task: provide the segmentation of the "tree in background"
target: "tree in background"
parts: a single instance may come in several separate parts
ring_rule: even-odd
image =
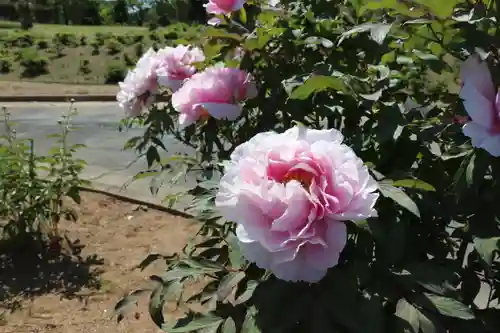
[[[129,18],[128,5],[126,0],[116,0],[113,9],[113,14],[114,22],[120,24],[126,24],[129,22]]]
[[[21,28],[26,30],[32,28],[33,26],[33,5],[30,0],[20,0],[16,2],[16,9],[18,13],[21,26]]]

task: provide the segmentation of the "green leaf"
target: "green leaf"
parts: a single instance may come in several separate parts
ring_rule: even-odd
[[[416,0],[414,1],[425,6],[430,9],[432,13],[442,18],[450,18],[456,5],[462,1],[456,0],[441,0],[437,1],[433,0]]]
[[[234,234],[230,234],[226,239],[230,246],[229,247],[229,259],[232,267],[235,268],[241,268],[245,265],[245,260],[241,253],[241,251],[238,240]]]
[[[417,179],[402,179],[404,180],[400,180],[394,181],[392,185],[396,187],[402,187],[419,189],[421,190],[435,192],[436,190],[433,186],[421,180]]]
[[[232,272],[226,275],[221,281],[216,292],[218,300],[222,300],[226,299],[234,288],[241,280],[245,278],[245,272],[241,271],[242,272]]]
[[[369,94],[360,94],[358,95],[367,100],[374,101],[378,101],[382,95],[383,91],[383,89],[381,89],[373,93]]]
[[[258,281],[252,280],[251,280],[247,282],[245,291],[240,295],[236,298],[235,305],[237,305],[245,302],[249,300],[252,296],[256,289],[258,285]]]
[[[146,154],[147,164],[149,169],[155,162],[160,162],[161,159],[157,149],[155,146],[150,146],[147,151]]]
[[[228,317],[224,322],[222,329],[222,333],[236,333],[236,325],[234,321],[231,317]]]
[[[245,8],[241,8],[239,12],[239,19],[242,24],[246,24],[247,22],[247,14]]]
[[[363,23],[365,24],[358,25],[343,33],[338,40],[337,45],[338,46],[347,38],[355,34],[370,31],[370,38],[379,44],[382,44],[386,37],[392,26],[391,24],[379,23]]]
[[[419,333],[420,325],[418,311],[412,304],[408,303],[406,299],[403,298],[398,301],[396,308],[396,316],[407,322],[411,328],[413,333]]]
[[[402,190],[393,186],[393,182],[389,180],[384,180],[379,182],[379,190],[383,196],[391,199],[399,205],[403,207],[412,213],[416,216],[420,218],[420,213],[418,208],[414,201]]]
[[[202,329],[211,329],[218,328],[223,323],[224,319],[217,316],[209,315],[191,320],[185,324],[184,323],[185,320],[179,320],[173,327],[169,327],[165,325],[161,326],[162,330],[171,333],[186,333],[196,331]]]
[[[432,304],[434,308],[427,308],[431,311],[436,311],[441,314],[447,316],[466,320],[470,320],[475,318],[475,316],[471,309],[464,304],[455,299],[426,293],[425,295]]]
[[[291,99],[297,99],[301,100],[306,99],[313,93],[324,91],[330,89],[341,91],[345,91],[345,86],[343,81],[339,77],[318,75],[314,75],[308,79],[301,85],[294,89],[289,97]]]
[[[425,316],[422,312],[418,311],[417,310],[418,315],[420,330],[421,328],[422,333],[436,333],[436,328],[433,322]]]
[[[245,319],[242,326],[241,333],[261,333],[261,331],[257,326],[255,318],[257,310],[254,306],[251,306],[247,311],[245,317]]]
[[[474,247],[477,252],[487,265],[490,267],[493,261],[495,252],[500,250],[500,237],[483,238],[475,237],[473,241]]]
[[[468,186],[470,186],[473,184],[474,172],[475,165],[476,155],[477,154],[473,153],[470,158],[468,164],[466,168],[465,175],[465,179]]]

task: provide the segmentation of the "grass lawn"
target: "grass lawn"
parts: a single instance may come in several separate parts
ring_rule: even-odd
[[[139,57],[150,47],[160,47],[182,43],[186,44],[195,39],[199,36],[200,26],[192,26],[185,24],[177,24],[151,31],[144,27],[114,26],[72,26],[49,24],[37,24],[28,31],[20,30],[18,22],[0,21],[0,81],[9,82],[17,81],[100,85],[105,84],[115,84],[123,78],[128,68],[134,66]]]
[[[49,36],[51,37],[57,33],[67,33],[81,35],[94,35],[97,33],[112,33],[116,34],[137,33],[147,33],[148,31],[147,27],[127,26],[89,26],[69,25],[47,24],[37,24],[29,31],[35,35],[44,36]],[[0,34],[14,34],[22,28],[18,22],[6,21],[0,21]],[[168,28],[164,28],[163,30],[168,30]],[[160,33],[163,29],[159,29]]]

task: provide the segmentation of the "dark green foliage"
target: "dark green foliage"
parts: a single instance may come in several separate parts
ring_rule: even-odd
[[[52,240],[56,240],[61,237],[58,232],[58,223],[63,218],[75,221],[78,217],[74,211],[63,204],[63,199],[69,198],[80,204],[79,186],[86,183],[79,178],[85,163],[73,157],[73,153],[83,145],[68,145],[67,138],[70,128],[70,115],[65,115],[61,122],[61,133],[51,135],[51,139],[59,139],[46,157],[35,153],[33,140],[17,138],[13,125],[9,119],[9,115],[4,108],[5,118],[3,122],[4,134],[0,139],[0,204],[0,218],[7,222],[0,230],[0,239],[5,240],[16,240],[15,246],[21,249],[28,244],[18,242],[34,239],[46,245],[50,245]]]
[[[35,77],[44,74],[48,73],[48,69],[49,61],[46,57],[42,56],[34,49],[24,49],[19,53],[20,63],[23,68],[23,73],[21,74],[25,77]]]
[[[126,68],[121,61],[115,61],[111,63],[110,63],[105,74],[105,83],[108,84],[115,84],[121,81],[125,78],[126,72]]]
[[[136,178],[152,176],[151,189],[169,177],[173,182],[195,169],[199,183],[188,193],[192,196],[189,210],[201,223],[198,240],[188,243],[182,252],[169,257],[154,255],[147,257],[141,268],[156,259],[165,260],[168,266],[164,273],[150,278],[157,284],[151,294],[149,310],[152,320],[166,332],[378,333],[495,333],[500,331],[500,311],[495,305],[500,289],[500,208],[497,203],[500,192],[498,159],[472,147],[453,118],[465,115],[455,84],[458,66],[466,57],[464,50],[490,52],[489,63],[497,79],[500,66],[498,53],[500,9],[488,1],[473,5],[456,0],[436,1],[407,1],[346,0],[334,3],[326,1],[283,1],[280,10],[267,11],[253,6],[232,14],[232,24],[205,28],[203,44],[209,63],[224,62],[250,72],[258,84],[260,96],[245,103],[242,117],[236,122],[221,121],[213,118],[181,130],[177,126],[178,113],[167,103],[156,107],[141,120],[147,126],[143,137],[131,139],[125,146],[135,148],[147,157],[148,169]],[[214,204],[222,161],[227,159],[236,147],[258,133],[270,130],[281,132],[298,122],[312,128],[336,128],[342,131],[346,142],[363,160],[379,183],[378,218],[348,224],[349,239],[337,265],[318,284],[286,283],[243,259],[235,238],[235,224],[221,218]],[[162,315],[166,301],[180,298],[184,284],[204,276],[207,282],[201,290],[187,301],[204,305],[204,313],[191,312],[175,323]],[[174,155],[169,159],[160,158],[163,135],[168,135],[197,150],[197,159]],[[231,58],[236,45],[246,51],[241,61]],[[116,309],[121,315],[125,305],[136,302],[132,293]],[[175,194],[164,199],[172,205],[181,194]],[[480,285],[491,292],[480,293]],[[164,172],[176,172],[168,177]]]

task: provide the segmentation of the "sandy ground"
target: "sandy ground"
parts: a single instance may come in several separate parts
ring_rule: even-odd
[[[142,272],[135,267],[150,253],[171,254],[180,250],[190,236],[196,232],[197,227],[192,221],[128,203],[109,197],[92,193],[83,193],[83,203],[79,208],[79,222],[62,222],[59,229],[74,241],[78,240],[84,247],[78,256],[65,254],[43,259],[28,253],[12,255],[0,254],[0,333],[39,333],[43,332],[60,333],[130,333],[134,332],[155,333],[160,332],[152,322],[147,311],[147,295],[139,303],[138,307],[133,306],[122,322],[118,324],[113,316],[114,305],[122,296],[135,289],[148,286],[148,276],[163,271],[164,263],[158,262]],[[178,316],[183,312],[179,309],[169,309],[167,315]]]
[[[67,84],[45,83],[21,81],[0,81],[0,96],[42,96],[51,95],[55,96],[62,95],[115,95],[118,91],[118,85],[75,85]]]

